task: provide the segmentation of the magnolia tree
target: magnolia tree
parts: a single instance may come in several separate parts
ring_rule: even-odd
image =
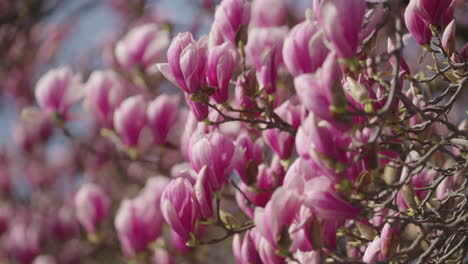
[[[297,2],[278,0],[245,0],[199,1],[200,10],[188,32],[175,32],[174,22],[163,18],[163,10],[154,15],[145,1],[105,1],[121,18],[120,32],[93,55],[103,62],[97,71],[91,62],[50,68],[50,63],[75,22],[51,27],[43,20],[60,7],[61,1],[2,1],[0,8],[2,98],[14,101],[17,109],[12,143],[3,148],[0,165],[0,184],[2,200],[0,207],[0,258],[7,263],[159,263],[239,263],[243,264],[312,263],[465,263],[468,247],[468,126],[467,121],[468,47],[465,43],[468,11],[465,1],[439,0],[383,1],[346,0],[307,0],[308,9],[298,11]],[[93,1],[75,12],[73,18],[88,10]],[[209,21],[208,33],[202,34],[205,21]]]

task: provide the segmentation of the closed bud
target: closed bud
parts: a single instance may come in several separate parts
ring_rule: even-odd
[[[299,76],[294,79],[294,86],[299,98],[304,106],[318,117],[319,117],[330,122],[343,121],[335,118],[334,115],[337,113],[342,113],[346,111],[347,100],[341,84],[342,73],[335,54],[334,53],[330,53],[323,64],[321,69],[313,74],[304,74]],[[345,128],[346,124],[339,125],[337,126]]]
[[[111,202],[107,194],[102,190],[100,186],[92,183],[84,184],[76,194],[74,201],[77,218],[81,225],[85,228],[88,233],[94,233],[98,231],[97,227],[107,216],[109,212],[110,208]]]
[[[242,109],[246,109],[252,110],[256,105],[253,99],[257,90],[257,84],[255,74],[253,70],[249,70],[244,74],[239,75],[236,82],[235,93],[235,102],[234,100],[235,105]]]
[[[116,131],[122,140],[124,144],[130,147],[134,147],[138,146],[140,134],[146,124],[146,104],[145,100],[142,95],[137,95],[128,98],[124,100],[116,110],[114,114],[114,126]]]
[[[306,19],[305,21],[295,26],[291,31],[285,40],[283,50],[282,50],[284,62],[287,68],[292,75],[296,77],[304,73],[313,73],[323,64],[329,52],[328,48],[325,46],[323,33],[319,28],[317,22]]]
[[[454,53],[455,49],[456,39],[455,35],[456,25],[455,20],[452,20],[449,24],[444,31],[442,39],[442,46],[445,50],[447,52],[448,56],[450,56]]]
[[[446,20],[448,15],[449,22],[453,17],[453,9],[451,6],[454,1],[452,0],[412,0],[409,2],[415,6],[415,10],[428,24],[436,26],[443,24],[444,20]]]
[[[156,240],[161,234],[163,219],[158,206],[146,195],[142,195],[130,200],[127,199],[123,200],[116,214],[115,221],[115,226],[121,246],[126,256],[132,257],[137,253],[147,251],[149,244]]]
[[[117,42],[115,52],[115,56],[120,66],[129,71],[133,70],[137,67],[141,67],[145,70],[159,59],[161,58],[170,42],[170,35],[168,31],[160,28],[157,24],[149,23],[151,24],[143,24],[132,29],[125,35],[123,39]]]
[[[164,190],[161,200],[161,211],[165,220],[169,225],[181,238],[185,242],[189,241],[191,234],[194,234],[196,226],[196,221],[200,214],[198,205],[194,189],[191,183],[185,178],[180,177],[171,181]]]
[[[259,82],[261,88],[264,88],[266,93],[274,93],[276,90],[276,83],[279,66],[283,63],[282,52],[284,39],[286,36],[288,31],[287,27],[273,27],[269,28],[253,28],[249,33],[249,41],[246,47],[246,51],[248,62],[255,67],[257,74],[257,79]]]
[[[214,19],[214,23],[218,23],[217,24],[222,34],[226,40],[237,46],[236,37],[241,29],[249,24],[250,19],[251,7],[249,2],[245,0],[223,0],[219,6],[216,10]]]
[[[209,53],[206,73],[208,85],[215,88],[215,92],[213,95],[213,99],[218,103],[223,103],[227,101],[229,93],[229,88],[230,82],[234,68],[236,64],[236,59],[237,55],[236,51],[233,46],[229,43],[225,43],[221,45],[216,46],[211,49]]]
[[[85,99],[90,109],[95,115],[96,119],[102,123],[106,127],[113,127],[113,118],[114,112],[124,98],[124,91],[121,82],[116,74],[110,71],[94,71],[91,75],[85,87],[86,91]]]
[[[352,1],[344,0],[331,0],[323,2],[320,7],[320,11],[319,22],[322,26],[328,40],[332,43],[333,49],[341,59],[350,59],[356,55],[357,49],[360,41],[359,36],[364,19],[366,7],[366,4],[364,0],[356,0]]]
[[[164,94],[162,94],[149,103],[146,113],[148,125],[152,132],[154,142],[161,145],[165,144],[172,129],[176,123],[179,116],[179,96],[171,96]]]
[[[374,239],[367,247],[362,259],[363,262],[371,264],[375,264],[379,260],[381,252],[380,251],[380,239],[378,236],[374,238]]]
[[[417,209],[417,204],[415,200],[415,194],[413,186],[410,184],[405,184],[401,189],[401,191],[404,201],[405,202],[407,207],[414,210]]]
[[[36,85],[35,92],[35,96],[38,104],[42,111],[49,115],[54,114],[58,114],[62,118],[66,118],[69,108],[82,97],[83,93],[81,78],[79,75],[75,75],[68,67],[64,67],[51,70],[39,79]]]
[[[396,253],[396,251],[399,245],[400,239],[400,225],[394,221],[391,220],[385,224],[381,232],[380,244],[381,250],[381,254],[385,257],[387,258]]]
[[[416,1],[412,0],[406,8],[404,15],[405,22],[408,30],[417,42],[421,45],[425,45],[430,43],[431,37],[431,32],[428,24],[420,15],[416,10]]]

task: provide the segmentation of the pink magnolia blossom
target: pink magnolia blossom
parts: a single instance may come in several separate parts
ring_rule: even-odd
[[[130,147],[138,146],[140,134],[147,122],[146,117],[146,102],[142,95],[135,95],[124,100],[120,105],[114,112],[114,126],[117,133],[121,138],[124,144]]]
[[[240,30],[244,28],[245,31],[248,24],[249,24],[251,11],[250,3],[245,0],[223,0],[220,5],[217,9],[215,13],[214,22],[217,26],[222,34],[226,40],[230,42],[234,45],[237,45],[236,41],[236,37]]]
[[[334,50],[340,58],[349,59],[355,56],[359,45],[359,36],[364,18],[366,8],[366,4],[364,0],[356,0],[352,1],[344,0],[325,0],[321,2],[319,21],[322,26],[327,38],[332,44]]]
[[[94,233],[98,231],[98,226],[107,216],[110,210],[111,202],[108,196],[101,187],[92,183],[88,183],[83,185],[76,194],[74,201],[77,218],[81,225],[85,228],[88,233]]]
[[[160,28],[157,24],[151,23],[140,25],[132,29],[125,35],[123,39],[117,42],[115,51],[115,55],[119,64],[126,70],[130,71],[134,70],[138,66],[146,69],[162,57],[170,42],[170,37],[168,31]]]
[[[325,60],[329,52],[328,48],[325,46],[323,33],[318,26],[317,22],[306,19],[305,21],[295,26],[291,31],[285,40],[282,52],[285,65],[291,74],[296,77],[304,73],[313,73],[320,67]]]
[[[190,238],[190,234],[195,232],[196,222],[200,214],[199,208],[193,186],[187,179],[180,177],[171,181],[164,190],[161,200],[161,212],[165,220],[174,231],[180,236],[183,241],[187,242]]]
[[[38,105],[45,113],[50,114],[55,113],[61,115],[62,118],[66,118],[68,111],[74,103],[81,99],[83,92],[81,78],[79,75],[75,75],[68,67],[63,67],[51,70],[41,77],[41,79],[37,82],[35,90],[35,95]]]
[[[189,157],[191,165],[195,171],[200,172],[203,167],[207,165],[207,177],[209,178],[209,182],[214,191],[220,190],[225,182],[228,175],[232,169],[232,163],[231,163],[234,153],[234,146],[231,140],[221,133],[222,132],[217,131],[207,134],[199,131],[193,135],[190,141]]]
[[[170,133],[174,127],[179,116],[179,96],[171,96],[164,94],[162,94],[149,103],[146,113],[147,117],[147,121],[148,125],[152,132],[154,142],[161,145],[165,144],[167,141]]]
[[[183,33],[179,33],[172,41],[167,52],[168,63],[164,63],[156,64],[161,72],[169,81],[178,86],[185,92],[190,94],[196,92],[204,82],[204,78],[207,61],[207,47],[208,41],[206,37],[202,37],[197,43],[190,32]]]
[[[218,46],[213,47],[209,52],[206,72],[207,80],[208,85],[215,88],[215,92],[212,98],[218,103],[224,103],[228,99],[229,93],[229,88],[231,77],[235,67],[237,54],[232,44],[228,43],[223,44]]]
[[[110,71],[94,71],[91,75],[85,87],[86,91],[85,99],[91,111],[96,115],[96,119],[103,123],[104,126],[112,128],[114,112],[124,98],[125,94],[120,80],[116,74]]]

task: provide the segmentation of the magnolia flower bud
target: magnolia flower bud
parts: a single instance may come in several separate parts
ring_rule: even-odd
[[[425,45],[430,43],[431,37],[431,32],[428,24],[420,15],[416,10],[416,1],[412,0],[406,8],[404,15],[406,25],[409,31],[417,42],[421,45]]]
[[[225,43],[221,45],[216,46],[211,49],[209,53],[206,73],[207,81],[208,85],[215,88],[215,92],[213,95],[213,99],[218,103],[224,103],[228,98],[229,93],[228,89],[233,71],[236,64],[236,58],[237,56],[236,51],[233,46],[229,43]]]
[[[291,156],[294,145],[294,137],[286,131],[282,131],[277,128],[269,129],[263,132],[263,137],[268,145],[276,152],[281,159],[287,159]],[[306,109],[301,105],[293,105],[290,99],[275,109],[275,113],[279,116],[286,122],[291,125],[295,129],[297,129],[306,115]]]
[[[329,52],[328,48],[324,44],[323,34],[319,29],[317,23],[307,19],[305,21],[295,26],[291,31],[285,40],[282,52],[285,65],[291,74],[295,77],[304,73],[313,73],[323,64]]]
[[[158,60],[163,54],[170,42],[170,35],[168,31],[162,29],[156,24],[143,24],[132,29],[125,35],[123,39],[117,42],[115,51],[115,55],[118,62],[124,69],[130,71],[139,66],[146,69]]]
[[[115,226],[124,254],[130,257],[135,255],[138,252],[147,250],[150,243],[156,240],[161,234],[163,220],[159,208],[148,196],[143,195],[131,200],[125,199],[121,204],[119,209],[116,214],[115,221]]]
[[[314,74],[304,74],[299,76],[294,79],[294,84],[298,97],[304,106],[318,117],[327,121],[336,123],[336,121],[333,114],[343,112],[347,109],[345,107],[347,103],[344,92],[341,86],[341,81],[342,73],[334,53],[330,53],[323,64],[322,68]]]
[[[37,82],[35,90],[35,96],[39,106],[43,111],[49,115],[55,113],[61,116],[61,118],[66,118],[69,108],[81,98],[83,94],[83,90],[81,88],[81,78],[79,75],[75,75],[69,68],[65,67],[51,70],[41,77],[41,79]]]
[[[265,208],[256,208],[255,213],[254,220],[256,227],[261,234],[265,238],[273,245],[278,245],[279,242],[285,239],[284,232],[287,236],[287,231],[301,205],[301,198],[294,192],[284,188],[280,188],[276,190]]]
[[[450,57],[454,52],[455,50],[456,39],[455,35],[456,25],[455,20],[452,20],[448,25],[444,31],[442,39],[442,45],[445,50]]]
[[[124,90],[117,75],[110,71],[94,71],[86,84],[86,93],[85,98],[91,111],[95,114],[97,119],[107,127],[112,127],[113,123],[113,118],[114,112],[124,98]]]
[[[148,107],[146,112],[148,125],[152,132],[154,142],[161,145],[167,143],[167,138],[178,119],[179,115],[179,96],[171,96],[164,94],[162,94],[148,104]]]
[[[84,184],[76,194],[74,201],[77,218],[81,225],[85,228],[88,233],[93,233],[97,232],[97,226],[105,219],[109,212],[110,208],[111,202],[109,198],[106,193],[102,190],[100,186],[92,183]]]
[[[340,220],[353,219],[359,216],[361,209],[342,199],[333,188],[333,184],[331,180],[323,175],[312,179],[306,183],[304,204],[309,207],[315,210],[318,216],[323,219],[339,221]]]
[[[283,41],[287,34],[287,27],[274,27],[270,28],[253,28],[249,33],[249,41],[246,47],[247,61],[257,69],[257,79],[259,82],[261,88],[265,88],[265,93],[274,93],[276,90],[276,81],[279,67],[283,61],[282,57]]]
[[[237,37],[240,33],[241,30],[245,30],[250,20],[250,3],[245,0],[223,0],[217,9],[215,14],[214,21],[218,26],[223,36],[234,45],[237,45]]]
[[[250,185],[254,183],[258,169],[258,165],[260,165],[262,161],[263,142],[261,139],[257,139],[254,143],[247,133],[243,133],[239,135],[234,144],[236,147],[235,156],[233,159],[235,164],[234,166],[236,171],[244,183]]]
[[[142,95],[135,95],[124,100],[116,110],[114,113],[114,126],[116,131],[121,138],[124,144],[130,147],[134,147],[138,145],[140,134],[142,130],[146,124],[146,104],[145,100]]]
[[[200,213],[198,204],[196,198],[194,189],[190,182],[184,178],[180,177],[171,181],[164,190],[161,200],[161,212],[165,220],[174,231],[186,242],[190,239],[191,235],[195,232],[195,225]]]
[[[365,16],[366,4],[364,0],[356,0],[352,1],[344,0],[328,0],[321,3],[319,22],[322,26],[326,36],[333,46],[334,51],[337,53],[338,57],[345,59],[349,59],[355,56],[356,54],[359,43],[359,34]]]
[[[248,109],[253,110],[256,105],[252,98],[255,93],[257,89],[256,83],[255,74],[253,70],[249,70],[244,74],[239,75],[236,82],[235,92],[234,105],[241,109]]]
[[[309,114],[298,130],[296,137],[296,149],[299,155],[310,162],[324,173],[328,177],[335,179],[343,176],[345,170],[345,166],[350,160],[349,154],[346,150],[351,142],[349,138],[338,131],[334,130],[326,121],[317,119],[313,114]]]
[[[255,0],[252,4],[252,25],[255,27],[269,27],[282,26],[286,24],[286,20],[287,18],[288,12],[286,4],[284,0]]]
[[[410,0],[410,4],[414,5],[416,11],[422,19],[426,20],[428,24],[436,26],[440,25],[447,19],[446,16],[449,16],[449,22],[453,17],[453,7],[450,11],[451,5],[454,1],[452,0]]]
[[[373,241],[368,245],[366,250],[363,256],[363,262],[371,264],[377,263],[377,262],[379,259],[381,253],[380,250],[380,239],[377,235],[377,237],[375,237]]]
[[[232,158],[234,154],[234,146],[232,142],[229,138],[217,131],[207,134],[202,134],[204,133],[199,131],[193,135],[190,141],[189,158],[191,165],[195,171],[200,172],[203,167],[207,166],[206,171],[209,182],[214,191],[220,190],[225,182],[227,177],[232,169]]]
[[[233,239],[232,246],[233,254],[239,264],[262,264],[260,257],[256,249],[255,243],[251,231],[247,231],[242,239],[239,234],[236,234]]]
[[[196,92],[204,82],[205,72],[207,60],[207,37],[202,37],[197,43],[193,38],[192,34],[188,32],[183,33],[179,33],[172,41],[167,53],[168,63],[161,63],[157,65],[162,74],[170,81],[181,88],[185,92],[190,94]]]
[[[384,257],[388,257],[396,253],[400,240],[400,227],[399,223],[395,223],[395,222],[390,220],[390,221],[385,224],[381,232],[380,245],[381,253]]]
[[[213,208],[214,194],[211,186],[209,180],[208,175],[206,171],[206,165],[199,172],[197,178],[195,185],[194,184],[195,195],[200,208],[200,214],[203,219],[207,219],[213,216]]]

